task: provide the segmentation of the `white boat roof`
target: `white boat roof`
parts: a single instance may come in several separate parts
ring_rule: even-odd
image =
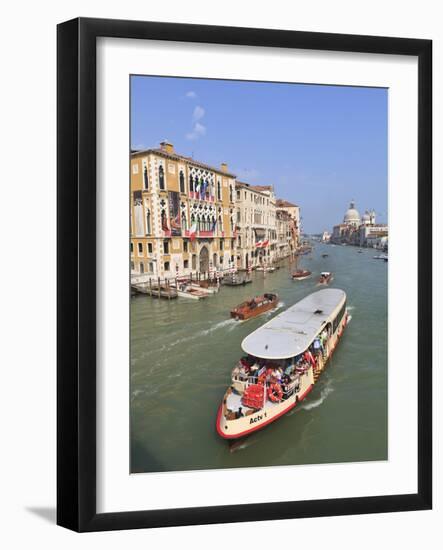
[[[305,351],[312,342],[315,337],[331,316],[342,304],[346,298],[344,290],[327,288],[313,293],[306,297],[254,331],[245,338],[241,345],[244,352],[253,356],[266,359],[281,359],[293,357]]]

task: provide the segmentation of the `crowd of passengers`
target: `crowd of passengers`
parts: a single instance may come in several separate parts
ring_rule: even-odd
[[[234,376],[251,384],[263,383],[270,384],[276,383],[281,385],[283,393],[286,398],[292,393],[291,389],[297,390],[300,376],[304,374],[312,366],[314,369],[317,365],[319,356],[326,357],[327,351],[328,332],[326,328],[319,336],[314,339],[312,343],[305,352],[292,358],[280,360],[270,360],[256,357],[249,355],[242,358],[238,366],[233,373]]]

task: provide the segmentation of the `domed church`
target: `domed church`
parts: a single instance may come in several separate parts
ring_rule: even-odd
[[[347,225],[356,227],[360,226],[361,222],[361,220],[360,215],[358,211],[355,207],[355,205],[354,201],[351,201],[350,205],[344,216],[343,223]]]

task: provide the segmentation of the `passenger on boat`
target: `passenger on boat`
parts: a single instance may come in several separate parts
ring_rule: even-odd
[[[304,362],[305,361],[311,364],[314,368],[316,365],[316,363],[314,358],[313,355],[309,349],[308,350],[307,349],[303,355]]]
[[[326,354],[327,349],[326,348],[328,340],[328,333],[326,329],[325,329],[320,336],[321,345],[322,345],[323,356],[327,355]]]
[[[322,346],[319,338],[318,337],[314,339],[312,347],[313,347],[313,351],[314,355],[319,355],[322,350]]]

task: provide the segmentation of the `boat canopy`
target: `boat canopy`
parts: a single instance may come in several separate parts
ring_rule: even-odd
[[[255,357],[267,359],[284,359],[293,357],[305,351],[328,321],[332,320],[339,311],[346,299],[345,291],[338,289],[324,289],[311,294],[283,312],[247,336],[243,341],[241,346],[244,352]]]

